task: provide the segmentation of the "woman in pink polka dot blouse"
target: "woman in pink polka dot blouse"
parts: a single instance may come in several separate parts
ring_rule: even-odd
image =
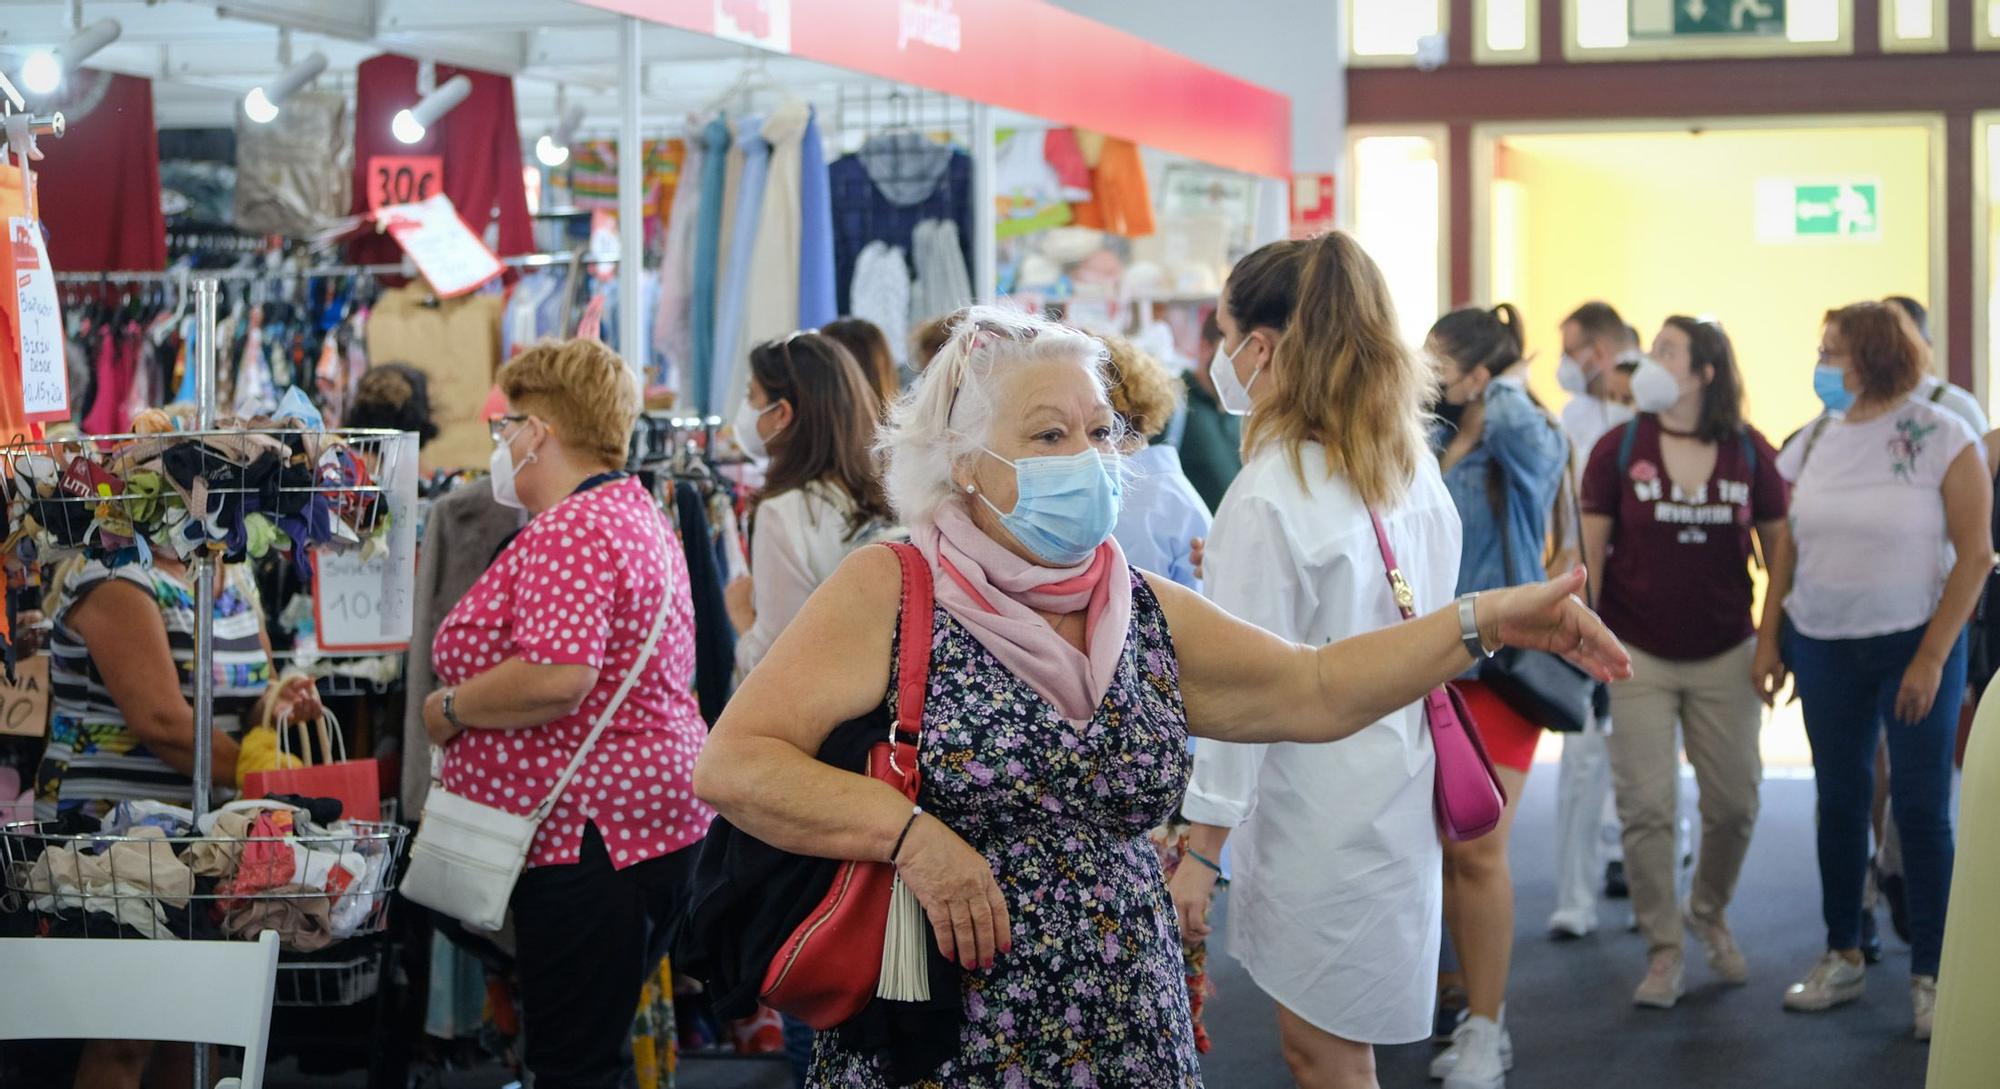
[[[613,1088],[630,1069],[627,1036],[647,966],[657,963],[657,937],[680,911],[696,850],[714,813],[691,794],[691,774],[706,733],[687,683],[694,666],[694,626],[685,559],[662,513],[642,484],[620,472],[639,407],[637,387],[620,358],[596,341],[576,340],[532,346],[501,370],[499,380],[513,413],[494,422],[494,498],[526,509],[533,517],[443,621],[430,650],[441,688],[426,701],[425,722],[433,742],[445,748],[443,783],[454,794],[524,815],[544,799],[634,664],[665,602],[668,616],[649,664],[538,831],[512,901],[527,1041],[526,1063],[543,1089]]]

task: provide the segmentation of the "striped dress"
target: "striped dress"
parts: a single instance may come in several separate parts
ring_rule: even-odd
[[[91,650],[68,624],[69,610],[97,587],[117,578],[147,591],[158,606],[185,697],[192,701],[195,611],[191,585],[162,570],[130,564],[114,569],[92,560],[65,578],[55,615],[51,643],[52,716],[50,740],[36,779],[36,816],[45,820],[78,810],[100,817],[121,800],[151,800],[187,805],[193,800],[191,779],[153,755],[130,728],[106,687]],[[214,724],[232,737],[242,732],[243,720],[272,677],[271,664],[260,639],[262,614],[255,587],[245,568],[228,567],[214,609]],[[97,655],[116,654],[124,648],[99,646]]]

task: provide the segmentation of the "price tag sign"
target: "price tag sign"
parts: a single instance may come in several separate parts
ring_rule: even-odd
[[[70,414],[67,370],[64,359],[65,340],[54,278],[38,221],[23,216],[8,219],[16,304],[17,348],[20,365],[24,414],[29,421],[67,420]]]
[[[442,158],[438,156],[374,156],[369,159],[367,171],[367,198],[369,211],[374,212],[388,206],[421,202],[442,193]]]
[[[40,738],[47,734],[49,710],[49,657],[43,653],[17,661],[14,681],[9,681],[0,673],[0,735]]]
[[[502,274],[503,269],[498,259],[462,219],[447,196],[439,194],[419,202],[386,206],[377,212],[378,221],[394,237],[441,298],[451,298],[471,292]]]
[[[406,649],[413,631],[413,585],[415,576],[418,460],[418,443],[415,434],[404,434],[383,442],[383,464],[379,478],[390,524],[385,546],[364,560],[362,549],[339,552],[315,549],[313,593],[316,638],[323,651],[383,653]]]

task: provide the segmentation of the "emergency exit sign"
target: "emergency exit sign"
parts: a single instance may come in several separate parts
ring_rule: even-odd
[[[1707,36],[1784,37],[1786,33],[1786,0],[1630,0],[1630,32],[1633,37],[1650,38],[1699,37]]]
[[[1881,211],[1881,183],[1876,179],[1799,179],[1759,178],[1756,193],[1756,234],[1760,242],[1782,242],[1812,240],[1878,241],[1882,236]]]

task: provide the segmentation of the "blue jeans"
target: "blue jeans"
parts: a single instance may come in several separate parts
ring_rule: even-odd
[[[1860,946],[1861,908],[1868,859],[1876,745],[1885,732],[1889,748],[1891,809],[1902,838],[1912,946],[1912,975],[1937,975],[1955,850],[1950,814],[1953,747],[1967,672],[1967,640],[1962,633],[1947,659],[1930,713],[1914,726],[1896,721],[1892,709],[1901,678],[1924,636],[1924,629],[1859,639],[1818,640],[1799,633],[1786,624],[1782,655],[1794,675],[1813,756],[1818,795],[1818,858],[1822,881],[1822,905],[1829,949],[1852,950]]]

